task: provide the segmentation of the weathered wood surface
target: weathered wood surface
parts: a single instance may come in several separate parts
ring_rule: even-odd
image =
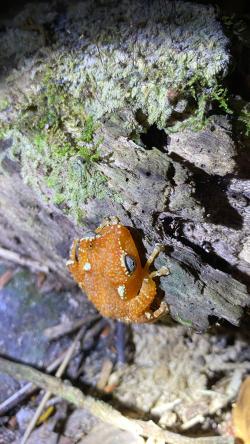
[[[201,330],[207,329],[210,321],[225,319],[238,326],[245,307],[250,304],[247,288],[249,281],[249,208],[246,203],[250,193],[250,184],[248,180],[240,178],[237,166],[227,150],[225,130],[215,124],[215,128],[204,130],[198,134],[181,133],[168,141],[168,145],[162,149],[146,149],[119,135],[111,128],[102,128],[102,159],[96,166],[109,178],[108,187],[116,192],[118,198],[92,199],[85,203],[86,215],[83,226],[78,226],[57,207],[40,202],[34,193],[22,180],[17,161],[5,159],[0,177],[0,245],[47,266],[54,278],[67,287],[74,285],[66,269],[65,264],[72,239],[82,235],[84,231],[93,230],[106,216],[117,215],[123,224],[131,227],[144,258],[151,250],[156,242],[165,244],[166,248],[156,262],[157,267],[167,263],[171,274],[161,279],[161,295],[168,304],[173,318]],[[223,145],[225,154],[215,175],[209,175],[214,159],[214,151],[203,169],[194,164],[192,153],[195,144],[209,156],[208,147],[214,143],[214,131],[217,131],[217,142],[221,150]],[[185,156],[176,149],[176,137],[185,147]],[[8,149],[10,141],[1,142],[1,150]],[[229,137],[229,152],[233,143]],[[214,162],[220,162],[218,155]]]

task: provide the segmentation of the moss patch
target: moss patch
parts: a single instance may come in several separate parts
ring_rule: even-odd
[[[58,51],[55,61],[56,68],[55,75],[57,81],[66,85],[75,97],[84,98],[85,110],[100,120],[114,120],[129,133],[143,131],[143,126],[135,119],[138,109],[144,114],[148,125],[156,124],[159,129],[164,128],[169,132],[188,127],[196,130],[203,126],[208,108],[212,102],[216,102],[226,111],[226,93],[222,86],[223,77],[226,72],[229,57],[226,51],[227,40],[223,34],[220,25],[216,20],[213,8],[189,3],[176,2],[174,12],[171,2],[165,1],[163,9],[160,2],[142,9],[139,1],[128,7],[124,1],[108,7],[108,12],[103,8],[96,5],[93,10],[89,7],[72,6],[67,13],[74,18],[73,24],[68,23],[74,50],[65,56],[64,52]],[[83,24],[88,21],[88,32],[82,34]],[[99,33],[95,33],[99,22],[103,23]]]
[[[47,196],[47,201],[60,205],[63,210],[73,216],[79,222],[84,214],[83,206],[87,199],[95,197],[102,198],[107,195],[107,179],[95,167],[100,158],[99,147],[102,141],[95,136],[97,126],[92,116],[87,115],[82,104],[68,93],[64,87],[54,82],[52,78],[52,72],[49,68],[41,83],[39,92],[30,96],[27,104],[19,110],[15,122],[2,128],[2,137],[11,137],[13,142],[10,155],[21,159],[22,173],[25,182],[29,184],[42,196]],[[47,187],[50,192],[43,193]]]
[[[242,109],[239,116],[239,122],[242,124],[243,128],[243,132],[248,138],[250,135],[250,104],[246,104]]]

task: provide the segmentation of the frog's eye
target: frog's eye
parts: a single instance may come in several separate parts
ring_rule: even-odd
[[[75,258],[74,258],[76,262],[79,262],[79,241],[77,241],[75,247]]]
[[[124,255],[123,253],[122,260],[123,266],[125,267],[126,271],[127,274],[131,274],[135,271],[136,267],[136,262],[135,258],[125,253]]]

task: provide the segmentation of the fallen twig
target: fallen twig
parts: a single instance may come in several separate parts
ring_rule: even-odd
[[[90,322],[98,320],[100,318],[100,314],[93,314],[95,315],[90,315],[84,318],[79,320],[66,323],[65,322],[52,327],[46,328],[44,331],[44,335],[51,340],[57,339],[62,336],[73,332],[78,329],[83,325]]]
[[[105,390],[104,389],[107,383],[113,367],[113,364],[111,360],[110,359],[106,359],[103,363],[99,378],[99,379],[96,385],[97,389],[101,390]]]
[[[234,444],[234,438],[217,436],[205,438],[191,438],[167,431],[163,430],[152,421],[145,421],[130,419],[121,414],[121,413],[106,403],[89,396],[85,396],[78,388],[71,386],[57,378],[43,373],[28,366],[22,364],[18,364],[0,357],[0,370],[20,380],[28,380],[34,384],[64,399],[80,408],[86,408],[94,415],[103,421],[121,429],[129,431],[137,435],[151,438],[160,439],[169,444]]]
[[[215,364],[212,363],[208,365],[208,368],[213,371],[229,371],[237,369],[238,370],[246,370],[250,369],[250,362],[248,361],[244,361],[246,362],[236,362],[234,363],[230,362]]]
[[[16,392],[0,404],[0,415],[4,414],[9,410],[14,407],[20,402],[24,400],[27,396],[31,395],[37,388],[35,385],[29,382],[22,387]],[[52,373],[61,363],[64,359],[67,352],[67,350],[65,350],[52,362],[46,367],[46,373]],[[78,350],[75,350],[73,357],[78,353]]]
[[[60,378],[64,372],[70,360],[73,355],[78,342],[82,338],[86,331],[87,327],[85,324],[79,331],[74,340],[67,351],[63,360],[55,375],[58,378]],[[44,407],[45,407],[47,402],[51,396],[52,395],[51,391],[47,391],[44,395],[37,409],[26,430],[22,439],[21,444],[25,444],[36,424],[43,411]]]
[[[236,369],[231,376],[231,377],[226,388],[224,394],[211,390],[201,390],[201,394],[205,394],[211,398],[211,401],[207,405],[207,411],[202,413],[203,414],[198,414],[190,419],[183,423],[181,427],[182,430],[187,430],[196,425],[200,423],[204,422],[206,415],[212,415],[216,414],[218,410],[220,410],[224,408],[231,402],[235,399],[239,391],[240,385],[242,380],[242,376],[244,371],[243,369]]]
[[[29,382],[22,387],[16,392],[0,404],[0,415],[2,415],[6,413],[10,408],[12,408],[16,405],[23,400],[24,396],[26,396],[30,394],[34,391],[35,388],[33,384]]]
[[[0,256],[2,259],[16,263],[20,265],[25,266],[36,272],[37,271],[41,271],[47,273],[49,272],[49,268],[45,265],[38,262],[34,260],[24,257],[17,253],[3,248],[0,248]]]

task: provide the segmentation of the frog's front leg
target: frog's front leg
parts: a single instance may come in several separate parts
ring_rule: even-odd
[[[164,251],[164,245],[158,244],[156,244],[154,249],[148,258],[145,265],[145,269],[149,269],[149,268],[159,254],[160,252]]]
[[[164,246],[165,245],[157,244],[147,260],[144,269],[147,271],[161,251],[164,251]],[[171,273],[170,272],[169,270],[165,265],[158,270],[154,271],[149,274],[149,277],[153,278],[155,277],[166,276]]]

